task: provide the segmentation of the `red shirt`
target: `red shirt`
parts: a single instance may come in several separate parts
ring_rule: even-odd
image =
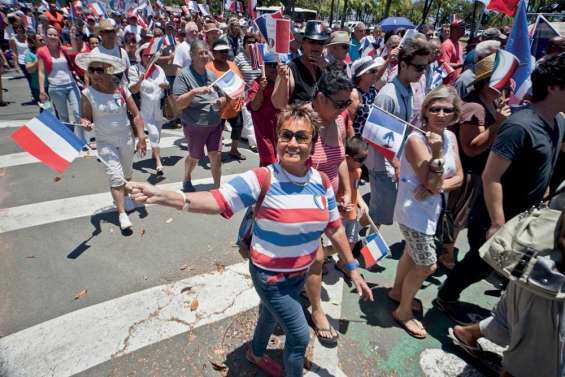
[[[446,62],[452,64],[460,64],[463,62],[462,57],[462,52],[461,47],[458,41],[454,42],[448,37],[441,45],[440,51],[441,53],[439,60],[440,63]],[[450,79],[450,83],[454,82],[459,75],[461,70],[459,67],[454,75]]]
[[[48,18],[49,24],[55,27],[59,33],[60,33],[63,27],[64,19],[63,15],[61,13],[57,12],[54,14],[49,11],[47,11],[42,15],[44,15]]]

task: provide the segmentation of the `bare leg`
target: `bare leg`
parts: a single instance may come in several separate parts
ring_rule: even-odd
[[[115,187],[111,187],[111,194],[117,209],[118,213],[118,214],[126,212],[125,211],[124,201],[125,191],[125,185],[121,185],[123,186]]]
[[[162,164],[160,156],[160,147],[153,147],[152,150],[152,156],[155,160],[155,165],[156,169],[161,168],[162,168]]]
[[[238,155],[240,154],[239,150],[238,152],[239,140],[232,139],[231,142],[231,146],[229,154],[234,155]]]
[[[315,262],[310,268],[305,285],[305,290],[312,308],[312,320],[316,329],[328,329],[328,331],[318,331],[319,335],[324,338],[331,338],[337,334],[329,330],[331,326],[321,306],[322,269],[324,258],[324,253],[321,247],[319,247],[317,253]]]
[[[403,253],[399,262],[397,265],[397,269],[394,284],[392,288],[389,293],[390,297],[400,302],[402,292],[402,288],[404,280],[407,274],[415,265],[414,263],[408,254],[408,249],[409,247],[406,243]]]
[[[213,151],[208,153],[209,158],[211,165],[211,170],[214,183],[214,188],[216,188],[220,187],[221,177],[221,152],[219,151]]]
[[[185,172],[184,181],[191,181],[191,175],[198,162],[198,159],[195,159],[189,156],[187,156],[185,160]]]
[[[471,325],[465,326],[455,326],[453,329],[454,334],[459,340],[465,344],[473,347],[477,347],[477,340],[483,336],[481,332],[479,322]]]

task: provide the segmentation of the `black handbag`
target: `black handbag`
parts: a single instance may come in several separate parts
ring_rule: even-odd
[[[442,207],[437,223],[436,232],[434,236],[437,250],[440,250],[444,243],[447,244],[455,242],[455,233],[454,218],[453,214],[451,210],[447,208],[447,201],[445,193],[441,193]]]

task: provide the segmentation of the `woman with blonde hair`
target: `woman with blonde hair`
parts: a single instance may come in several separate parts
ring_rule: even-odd
[[[308,106],[294,106],[284,109],[279,115],[276,128],[278,162],[267,167],[257,168],[239,175],[221,188],[206,192],[195,192],[187,193],[166,191],[146,183],[131,182],[128,187],[136,201],[149,204],[158,204],[197,213],[216,214],[229,218],[235,213],[247,207],[255,206],[255,216],[253,220],[249,267],[252,281],[260,298],[260,312],[254,335],[247,353],[247,359],[271,376],[302,376],[306,348],[309,342],[309,329],[299,298],[309,269],[316,259],[322,232],[327,235],[348,265],[356,266],[341,222],[333,189],[326,175],[312,168],[308,162],[318,135],[319,121],[317,114]],[[287,335],[283,359],[284,369],[265,354],[269,339],[278,321]],[[351,278],[360,295],[372,301],[372,293],[356,268],[352,267]]]
[[[398,193],[393,220],[398,223],[406,244],[405,251],[398,264],[394,285],[388,294],[390,298],[400,304],[392,314],[395,321],[411,335],[417,338],[425,338],[427,333],[422,323],[414,317],[413,311],[419,311],[423,309],[420,301],[414,298],[423,281],[437,269],[435,235],[440,216],[447,200],[446,193],[459,187],[463,178],[456,137],[447,127],[457,122],[461,113],[461,101],[453,87],[440,86],[429,93],[424,99],[421,110],[424,133],[417,131],[412,132],[407,139],[401,161]]]

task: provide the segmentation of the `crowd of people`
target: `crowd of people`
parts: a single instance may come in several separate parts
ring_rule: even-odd
[[[122,229],[133,227],[127,213],[129,196],[139,203],[159,204],[194,213],[219,214],[229,219],[236,212],[254,206],[249,259],[252,279],[261,301],[258,323],[247,354],[248,360],[272,376],[302,376],[309,329],[299,298],[304,290],[311,304],[314,333],[323,344],[336,345],[340,338],[322,309],[320,296],[323,266],[328,256],[338,251],[338,266],[366,300],[373,297],[350,250],[359,239],[360,217],[367,214],[377,226],[397,224],[406,243],[388,297],[399,305],[390,315],[411,336],[424,339],[428,334],[418,315],[426,310],[416,296],[424,280],[440,266],[449,272],[434,303],[458,325],[453,330],[457,343],[471,352],[478,352],[477,339],[483,336],[507,348],[503,366],[508,376],[528,376],[544,359],[544,376],[562,376],[565,370],[564,303],[555,302],[544,313],[512,283],[491,317],[476,325],[458,300],[463,290],[491,274],[493,269],[479,257],[479,247],[511,218],[544,200],[563,181],[565,141],[565,41],[560,37],[551,40],[545,57],[537,62],[531,77],[532,88],[519,104],[509,105],[512,83],[501,90],[490,86],[498,51],[504,47],[509,29],[487,28],[479,39],[462,42],[466,25],[457,19],[437,32],[426,24],[413,34],[401,29],[384,33],[378,25],[370,28],[358,21],[351,30],[315,20],[293,24],[289,54],[279,54],[266,49],[259,67],[254,61],[254,46],[266,40],[248,17],[235,14],[230,17],[174,13],[156,6],[143,28],[137,11],[111,12],[106,19],[86,12],[67,17],[51,2],[41,15],[24,8],[2,16],[5,43],[2,60],[27,77],[32,101],[51,104],[60,121],[73,125],[75,134],[88,141],[104,164]],[[188,147],[181,190],[168,192],[146,183],[131,182],[134,151],[145,154],[149,142],[157,175],[165,175],[159,148],[161,127],[166,123],[182,126]],[[399,156],[386,158],[362,138],[365,125],[372,108],[380,108],[420,130],[409,132]],[[223,131],[230,130],[229,159],[246,159],[239,149],[242,136],[259,155],[259,166],[221,185]],[[287,336],[282,367],[265,354],[268,340],[278,322]],[[215,189],[197,193],[191,179],[200,159],[208,155]],[[238,96],[230,96],[213,84],[229,70],[244,80],[245,90]],[[461,230],[466,229],[470,250],[457,262],[453,246]],[[365,204],[358,187],[370,184],[370,201]],[[153,46],[158,37],[168,42],[157,52]],[[446,226],[445,213],[451,214],[451,226]],[[544,326],[529,323],[534,318]]]

